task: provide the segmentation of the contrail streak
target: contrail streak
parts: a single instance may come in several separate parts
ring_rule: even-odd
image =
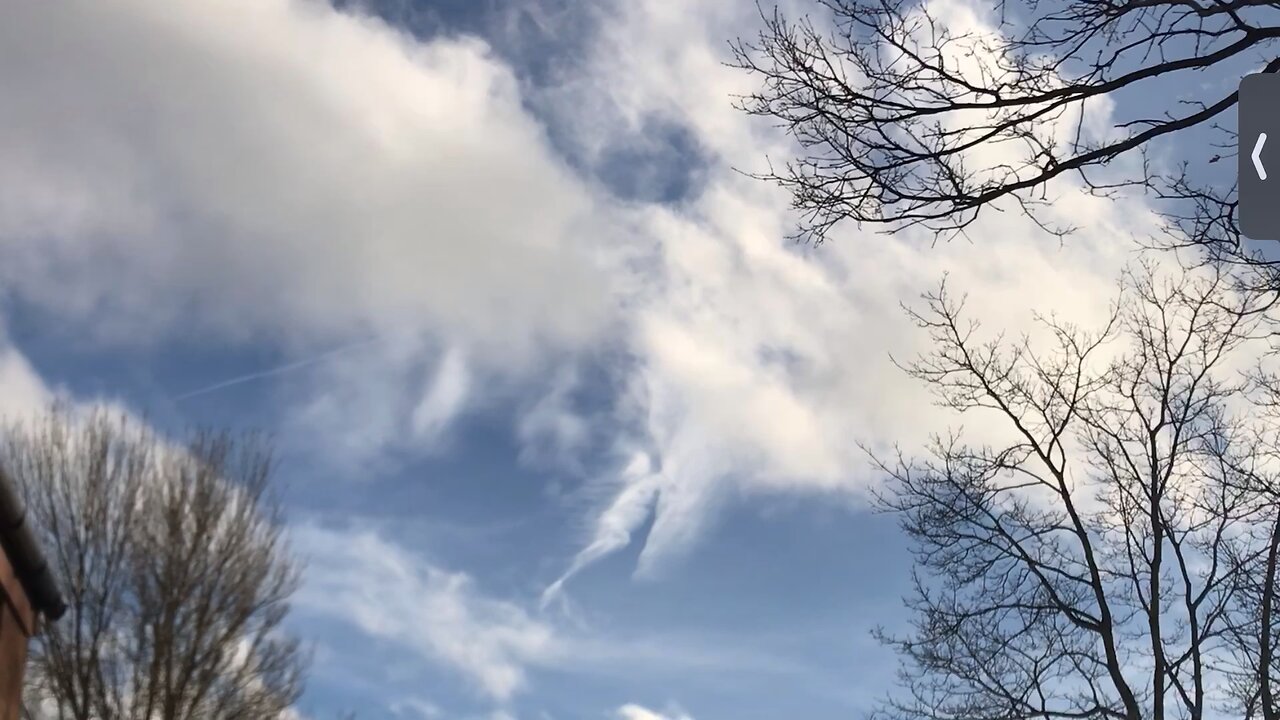
[[[378,337],[345,345],[313,357],[293,362],[265,370],[239,376],[212,384],[172,398],[175,402],[206,394],[230,387],[282,374],[323,362],[345,352],[378,342],[384,338]]]

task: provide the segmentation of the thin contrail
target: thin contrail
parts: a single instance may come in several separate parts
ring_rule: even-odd
[[[319,363],[351,350],[378,342],[384,338],[378,337],[345,345],[310,358],[293,362],[265,370],[247,374],[212,384],[175,397],[173,401],[179,401],[220,390],[229,387],[277,375]]]

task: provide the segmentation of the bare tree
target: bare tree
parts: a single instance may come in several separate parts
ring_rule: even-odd
[[[961,432],[936,437],[926,459],[876,456],[876,463],[892,480],[878,500],[884,509],[897,514],[913,543],[916,563],[911,630],[878,635],[901,655],[903,693],[890,696],[878,712],[887,717],[980,720],[1035,718],[1194,719],[1230,709],[1247,717],[1277,718],[1276,564],[1280,543],[1274,422],[1267,422],[1257,380],[1234,368],[1252,354],[1255,319],[1248,306],[1259,299],[1230,291],[1221,274],[1189,273],[1170,278],[1147,266],[1129,275],[1110,321],[1092,332],[1051,317],[1039,318],[1048,341],[979,340],[979,325],[965,318],[962,302],[944,286],[910,316],[932,336],[934,350],[904,368],[933,389],[939,402],[1008,440],[969,444]]]
[[[1236,86],[1243,73],[1280,71],[1275,44],[1280,35],[1280,15],[1274,2],[1259,0],[994,0],[992,18],[999,32],[985,33],[952,28],[921,0],[813,0],[820,20],[762,11],[763,28],[757,38],[734,43],[736,64],[760,77],[761,89],[740,102],[746,112],[776,120],[801,146],[800,156],[762,176],[787,186],[804,218],[800,236],[821,241],[832,227],[845,220],[894,227],[923,225],[942,235],[962,231],[986,209],[1013,205],[1039,220],[1053,181],[1073,177],[1091,192],[1108,196],[1132,186],[1178,202],[1168,208],[1173,245],[1192,243],[1234,260],[1259,261],[1240,253],[1234,189],[1195,182],[1200,170],[1234,153]],[[1193,131],[1208,139],[1179,147],[1191,164],[1153,172],[1144,151],[1163,140],[1188,139]],[[1126,111],[1107,132],[1090,131],[1085,114],[1111,100]],[[973,157],[983,150],[998,150],[1004,159],[988,166]],[[1125,156],[1143,157],[1122,174],[1109,164]],[[1043,220],[1041,226],[1059,235],[1074,229]],[[1046,130],[1066,123],[1065,133]]]
[[[253,436],[234,437],[226,433],[196,432],[184,443],[174,444],[101,408],[83,416],[56,407],[34,425],[11,424],[4,437],[0,459],[24,492],[31,516],[66,596],[68,611],[60,621],[47,627],[33,647],[28,706],[59,720],[199,720],[284,717],[300,693],[305,660],[297,642],[281,628],[299,573],[285,543],[279,508],[268,491],[273,462],[268,444]]]
[[[1273,468],[1280,455],[1280,377],[1274,371],[1254,373],[1255,409],[1266,421],[1253,429],[1254,438],[1248,454],[1237,462],[1236,468],[1246,487],[1263,501],[1263,522],[1253,524],[1246,547],[1255,549],[1252,554],[1237,561],[1249,570],[1242,575],[1239,591],[1240,621],[1231,635],[1238,661],[1230,677],[1238,697],[1242,698],[1246,716],[1274,720],[1280,717],[1280,687],[1276,684],[1280,675],[1280,523],[1280,487]]]

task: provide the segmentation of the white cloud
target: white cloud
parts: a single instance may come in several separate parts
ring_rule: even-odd
[[[440,707],[431,701],[416,697],[410,697],[391,702],[389,710],[398,716],[417,718],[421,720],[433,720],[442,716],[443,712]]]
[[[469,679],[483,693],[499,702],[510,698],[525,682],[526,666],[550,662],[560,651],[552,627],[530,615],[519,605],[485,596],[468,575],[438,568],[369,532],[336,532],[313,526],[301,526],[292,535],[299,549],[309,560],[306,581],[296,603],[302,611],[340,618],[355,625],[368,635],[404,646],[452,669]]]
[[[574,348],[599,333],[609,307],[608,290],[591,263],[593,193],[551,151],[540,126],[524,111],[514,75],[476,38],[446,38],[423,44],[375,19],[336,11],[322,0],[245,0],[169,3],[128,0],[119,3],[9,4],[0,34],[0,83],[10,98],[0,109],[0,285],[102,339],[131,344],[179,332],[233,340],[261,338],[303,355],[373,334],[396,333],[430,338],[427,348],[467,347],[469,368],[449,359],[449,382],[389,406],[367,404],[371,417],[348,412],[343,430],[390,423],[411,436],[436,433],[465,400],[461,378],[478,371],[516,377],[538,365],[546,348]],[[370,364],[348,378],[359,386],[375,369],[407,386],[427,357],[379,354],[381,344],[359,355]]]
[[[634,289],[626,314],[636,369],[622,402],[621,425],[632,430],[618,439],[619,468],[626,467],[638,446],[648,453],[649,470],[637,473],[634,466],[596,484],[607,491],[588,526],[582,549],[544,599],[556,596],[569,576],[628,543],[652,513],[653,523],[640,557],[638,573],[651,574],[702,536],[726,493],[862,493],[873,483],[858,442],[879,446],[897,441],[909,448],[955,419],[932,407],[928,396],[890,362],[889,353],[906,360],[926,348],[927,337],[913,329],[897,305],[931,289],[949,272],[953,289],[970,293],[968,310],[990,328],[1028,329],[1032,309],[1056,310],[1066,318],[1087,323],[1103,315],[1115,295],[1115,280],[1134,247],[1130,237],[1153,229],[1155,217],[1141,201],[1112,202],[1086,197],[1067,184],[1051,211],[1085,227],[1062,247],[1017,213],[992,213],[971,230],[972,243],[958,241],[932,248],[933,237],[910,231],[888,237],[846,226],[821,248],[799,247],[781,239],[794,227],[786,196],[776,188],[740,176],[730,166],[756,168],[766,154],[784,158],[792,150],[781,133],[732,109],[730,95],[750,90],[756,79],[722,65],[724,39],[750,30],[756,9],[708,2],[682,5],[678,12],[658,0],[620,5],[616,22],[602,31],[584,77],[557,90],[568,95],[607,93],[608,100],[565,102],[566,107],[612,106],[616,116],[636,118],[653,112],[677,119],[691,128],[711,159],[702,195],[677,207],[641,206],[630,210],[625,223],[651,255],[621,284]],[[607,137],[613,116],[595,126],[586,112],[581,135]],[[951,8],[972,25],[977,17]]]
[[[0,325],[0,417],[13,419],[23,417],[35,412],[45,410],[55,396],[22,352],[9,342],[2,325]]]
[[[688,633],[657,633],[650,629],[632,631],[587,623],[565,623],[561,618],[536,612],[527,598],[501,598],[485,592],[471,575],[443,568],[370,529],[329,529],[308,523],[291,528],[291,543],[308,562],[304,583],[294,600],[300,620],[320,620],[347,624],[382,642],[394,644],[468,681],[477,693],[494,704],[494,711],[505,711],[520,692],[530,687],[532,673],[545,669],[582,677],[605,677],[614,682],[630,682],[639,677],[678,678],[693,673],[738,678],[748,673],[761,674],[801,687],[832,682],[824,674],[760,639],[729,635],[700,636]],[[401,715],[447,716],[450,712],[429,701],[410,696],[388,700],[388,710]],[[359,651],[344,647],[343,654]]]
[[[336,11],[318,0],[239,0],[169,4],[127,0],[118,3],[14,3],[0,29],[0,81],[19,102],[0,105],[0,280],[10,292],[122,343],[182,331],[233,340],[257,337],[306,353],[375,335],[382,339],[313,366],[291,396],[295,430],[326,453],[364,462],[394,448],[436,446],[450,423],[505,377],[541,397],[517,423],[525,440],[569,455],[586,444],[586,428],[612,436],[620,472],[593,480],[585,494],[598,499],[565,577],[627,545],[652,514],[638,570],[649,574],[697,542],[726,494],[821,493],[855,496],[872,484],[856,442],[910,444],[947,421],[888,360],[924,349],[897,307],[950,272],[956,289],[971,291],[970,311],[993,327],[1025,328],[1029,308],[1054,308],[1085,323],[1105,308],[1131,241],[1153,223],[1146,205],[1086,198],[1065,187],[1053,211],[1087,226],[1063,248],[1015,213],[992,214],[972,230],[973,242],[930,247],[930,238],[908,232],[889,238],[847,227],[822,248],[795,247],[782,239],[793,223],[784,193],[733,172],[790,152],[785,136],[731,108],[731,93],[749,91],[757,80],[723,65],[726,38],[750,31],[757,10],[750,4],[626,1],[607,14],[585,62],[546,93],[587,155],[606,146],[611,134],[655,114],[689,128],[707,163],[702,194],[674,207],[616,203],[557,159],[511,73],[478,39],[415,40],[373,19]],[[511,626],[472,656],[425,629],[415,642],[462,668],[495,696],[511,693],[522,681],[521,667],[549,650],[539,622],[504,605],[479,604]],[[607,426],[574,414],[569,380],[546,366],[606,338],[622,346],[629,368]],[[439,598],[475,599],[468,581],[399,556],[403,568],[376,567],[379,583],[411,578]],[[956,22],[980,22],[956,4]]]
[[[675,711],[673,715],[657,712],[636,704],[626,704],[617,709],[615,716],[619,720],[693,720],[690,716],[680,711]]]
[[[373,19],[340,13],[312,0],[270,0],[266,2],[188,3],[161,8],[150,2],[78,3],[68,12],[19,3],[3,33],[5,85],[25,102],[7,103],[0,115],[6,163],[0,182],[6,201],[0,222],[7,252],[5,279],[42,301],[88,312],[90,299],[106,297],[131,320],[207,320],[233,327],[246,323],[278,331],[286,321],[321,330],[412,322],[491,340],[501,333],[513,348],[541,332],[576,334],[589,328],[589,275],[569,242],[589,198],[547,149],[538,126],[521,110],[515,80],[478,40],[458,39],[421,44]],[[84,285],[41,292],[33,286],[56,270],[73,273]]]
[[[416,433],[435,439],[460,411],[469,391],[470,382],[464,354],[460,349],[454,348],[446,352],[441,359],[429,390],[415,409],[412,418],[412,425]]]
[[[521,459],[527,462],[552,461],[566,468],[581,472],[580,454],[591,439],[591,423],[574,407],[573,392],[578,389],[580,378],[576,367],[566,364],[553,375],[548,391],[533,401],[521,415],[517,425],[517,432],[522,444]]]
[[[544,609],[556,600],[563,599],[562,593],[565,583],[574,575],[592,563],[628,545],[632,539],[632,533],[649,516],[654,501],[658,494],[661,480],[653,471],[650,457],[641,451],[632,456],[630,463],[620,475],[616,494],[607,506],[597,514],[593,523],[592,538],[587,546],[578,552],[567,571],[543,591],[541,604]]]

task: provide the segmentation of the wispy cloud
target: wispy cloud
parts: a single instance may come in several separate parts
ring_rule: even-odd
[[[435,720],[443,716],[443,711],[437,704],[419,697],[407,697],[392,702],[389,709],[398,716],[420,720]]]
[[[365,347],[380,341],[381,337],[350,343],[312,357],[284,364],[260,371],[245,374],[217,382],[176,396],[174,400],[179,401],[207,394],[231,387],[284,374],[319,364],[356,349]]]
[[[1149,230],[1153,216],[1143,203],[1090,198],[1066,183],[1050,209],[1084,226],[1068,246],[1037,242],[1038,230],[1017,213],[993,214],[969,229],[976,242],[936,248],[919,232],[887,238],[847,227],[821,248],[796,247],[783,239],[794,221],[785,192],[737,173],[793,151],[790,137],[733,109],[732,95],[749,91],[755,79],[723,64],[726,38],[749,31],[758,18],[751,3],[623,1],[599,17],[580,59],[545,87],[527,88],[481,39],[445,34],[422,40],[373,18],[316,1],[248,0],[170,6],[127,0],[109,8],[86,2],[65,13],[45,3],[18,3],[0,29],[0,83],[25,101],[0,106],[0,279],[8,291],[78,327],[129,340],[167,332],[202,333],[214,343],[275,335],[309,343],[398,331],[418,340],[397,345],[352,346],[192,389],[180,400],[315,367],[314,384],[288,407],[320,453],[367,457],[412,446],[426,452],[478,394],[532,397],[556,393],[552,364],[568,364],[606,345],[627,361],[609,391],[610,417],[583,408],[595,434],[614,440],[615,466],[599,470],[580,548],[562,579],[631,542],[643,542],[638,572],[655,573],[703,537],[724,497],[736,493],[861,493],[871,484],[856,442],[917,441],[930,404],[887,360],[919,348],[896,307],[950,271],[957,286],[975,291],[969,307],[994,323],[1019,328],[1025,307],[1047,300],[1083,319],[1104,306],[1129,236]],[[575,171],[548,139],[547,125],[593,168],[622,132],[643,137],[650,126],[688,145],[700,179],[676,205],[617,198],[607,181]],[[529,408],[526,440],[574,447],[586,425],[568,402]],[[991,33],[965,0],[935,0],[958,23]],[[626,473],[636,447],[645,448],[653,469],[641,475]],[[652,517],[647,537],[634,535]]]
[[[43,410],[54,397],[54,393],[47,385],[23,353],[9,342],[0,322],[0,418],[12,418]]]
[[[693,720],[690,716],[678,710],[668,713],[658,712],[636,704],[627,704],[620,707],[616,712],[616,719],[621,720]]]
[[[566,621],[561,614],[539,612],[535,598],[494,596],[473,575],[439,566],[369,528],[334,529],[305,523],[292,529],[293,543],[309,561],[307,577],[296,603],[303,619],[345,623],[380,641],[395,644],[447,674],[465,678],[476,694],[501,709],[510,709],[516,698],[532,684],[532,675],[539,671],[553,671],[614,682],[634,682],[641,678],[668,682],[695,674],[725,678],[766,677],[805,692],[830,694],[832,687],[844,687],[840,679],[766,643],[753,646],[753,638],[728,635],[705,636],[625,629]],[[407,697],[393,701],[405,713],[415,707]]]
[[[365,368],[342,376],[358,388],[377,370],[402,387],[386,424],[382,402],[357,405],[330,428],[339,435],[391,423],[392,445],[438,432],[461,400],[458,383],[406,389],[440,348],[466,347],[466,357],[448,365],[456,379],[483,369],[487,381],[469,383],[470,391],[486,391],[491,377],[534,378],[549,353],[581,348],[609,330],[610,290],[591,259],[598,226],[593,214],[594,190],[568,168],[546,141],[542,125],[525,110],[515,74],[477,37],[441,36],[425,43],[372,16],[338,10],[323,0],[241,0],[185,3],[165,9],[144,0],[124,0],[108,10],[89,2],[63,12],[32,3],[12,6],[0,31],[0,85],[24,102],[0,106],[0,282],[6,291],[88,336],[128,347],[181,333],[221,346],[281,337],[280,347],[311,347],[389,332],[424,338],[413,357],[399,356],[403,343],[340,351],[342,362],[358,358]],[[302,359],[184,391],[178,399],[188,400],[242,384],[263,381],[338,360],[328,356]],[[312,396],[333,390],[331,373],[316,373],[314,387],[297,401],[305,412]]]
[[[548,603],[564,591],[566,578],[633,542],[643,544],[636,573],[654,574],[698,542],[712,525],[716,510],[730,495],[839,494],[857,498],[875,484],[858,443],[918,445],[927,430],[954,421],[896,368],[888,356],[907,357],[924,349],[924,336],[913,333],[898,304],[934,287],[945,272],[970,295],[968,309],[990,325],[1018,330],[1029,326],[1028,306],[1050,308],[1085,324],[1106,312],[1120,267],[1130,258],[1130,237],[1155,231],[1159,221],[1141,199],[1113,201],[1094,198],[1068,182],[1061,184],[1052,210],[1082,229],[1066,244],[1039,241],[1039,230],[1019,213],[993,213],[969,230],[974,242],[937,246],[925,231],[904,231],[888,237],[845,226],[820,248],[795,247],[782,240],[794,223],[784,192],[736,173],[731,166],[751,169],[767,155],[786,157],[793,151],[788,137],[733,110],[732,95],[751,91],[754,78],[721,64],[723,39],[749,30],[755,8],[707,2],[684,4],[677,14],[662,0],[626,2],[602,29],[580,80],[557,89],[567,108],[611,107],[624,119],[658,114],[688,127],[709,158],[701,193],[678,206],[644,205],[629,212],[625,226],[654,247],[646,262],[624,265],[619,286],[637,288],[627,304],[628,348],[636,364],[619,401],[617,464],[595,482],[603,499],[592,508],[580,550],[545,595]],[[939,0],[956,20],[992,33],[964,0]],[[637,474],[630,465],[634,447],[646,448],[650,470]],[[609,134],[609,126],[583,117],[583,134]],[[646,537],[636,534],[651,519]]]
[[[513,603],[485,596],[467,574],[445,570],[426,562],[370,532],[329,531],[313,526],[296,527],[293,540],[310,561],[306,583],[297,602],[302,611],[348,620],[368,635],[402,645],[463,675],[484,694],[499,702],[506,701],[525,684],[527,665],[548,663],[560,650],[552,627]]]
[[[1084,322],[1105,307],[1131,235],[1147,231],[1153,218],[1145,204],[1087,197],[1066,184],[1051,208],[1084,227],[1066,246],[1036,241],[1038,230],[1015,213],[993,214],[969,229],[975,243],[932,248],[926,236],[908,231],[889,238],[848,227],[820,248],[797,247],[783,240],[793,221],[785,193],[735,172],[792,151],[789,137],[732,109],[731,95],[750,90],[753,79],[724,65],[724,39],[749,30],[757,18],[752,3],[617,1],[578,64],[565,68],[552,88],[527,89],[481,39],[444,34],[423,41],[375,19],[314,0],[236,0],[171,4],[126,0],[114,3],[12,3],[0,28],[0,85],[24,101],[0,106],[0,281],[7,291],[77,327],[129,342],[167,333],[199,333],[213,344],[279,335],[307,345],[389,331],[409,339],[392,343],[353,342],[326,353],[195,388],[179,400],[311,368],[317,372],[288,409],[317,456],[368,459],[409,447],[426,452],[476,396],[517,387],[511,395],[552,398],[512,417],[527,442],[580,448],[584,426],[610,442],[609,463],[594,462],[579,536],[541,600],[549,606],[579,571],[634,543],[642,545],[637,572],[655,574],[705,536],[726,497],[787,493],[859,495],[872,484],[856,442],[913,444],[941,417],[887,359],[921,349],[896,305],[933,286],[944,270],[971,295],[969,308],[995,325],[1020,328],[1030,306],[1055,307]],[[347,617],[369,635],[410,646],[463,675],[495,702],[516,694],[530,669],[572,655],[554,624],[523,603],[488,597],[469,575],[441,568],[372,534],[338,535],[313,528],[301,531],[304,544],[319,548],[304,601],[313,610]],[[697,148],[700,182],[678,205],[617,199],[599,179],[575,173],[548,140],[548,122],[588,161],[606,153],[620,127],[641,135],[652,117]],[[593,408],[576,408],[551,367],[607,347],[625,360]],[[20,356],[0,352],[0,377],[32,398],[43,392]],[[978,22],[960,0],[944,0],[958,22]],[[548,120],[530,114],[531,98],[556,110]]]
[[[428,391],[414,410],[411,421],[415,432],[420,436],[429,439],[438,438],[461,410],[470,390],[471,381],[464,352],[459,347],[449,348],[441,359]]]

